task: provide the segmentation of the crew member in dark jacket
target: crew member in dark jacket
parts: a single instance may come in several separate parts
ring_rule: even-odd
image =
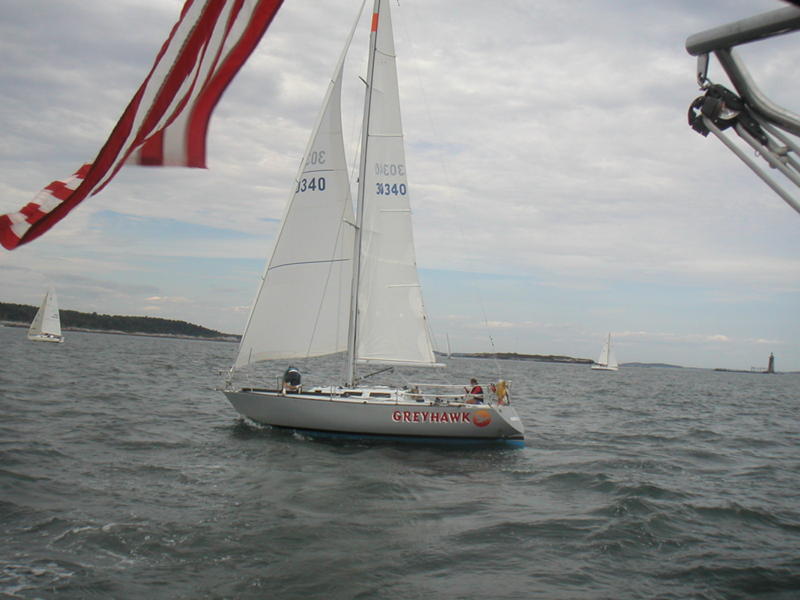
[[[299,392],[301,391],[301,375],[299,370],[293,366],[289,366],[285,372],[283,378],[283,389],[284,393]]]

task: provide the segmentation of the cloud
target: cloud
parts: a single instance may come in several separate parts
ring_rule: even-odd
[[[505,329],[514,327],[514,324],[509,322],[495,321],[486,321],[484,326],[490,328]]]
[[[774,0],[499,3],[490,10],[478,0],[408,1],[393,5],[417,262],[423,273],[425,300],[435,327],[449,329],[454,342],[476,322],[508,343],[554,353],[591,355],[606,330],[654,355],[670,343],[694,364],[710,364],[702,345],[722,347],[759,340],[781,340],[800,368],[796,312],[800,282],[800,219],[717,141],[696,135],[686,124],[686,108],[698,93],[693,60],[682,47],[689,34],[777,7]],[[240,331],[276,230],[336,56],[354,15],[350,1],[333,0],[323,3],[285,2],[260,46],[217,105],[209,136],[209,170],[124,168],[111,183],[29,247],[0,255],[0,269],[7,277],[1,300],[38,302],[43,284],[54,281],[63,293],[62,306],[118,314],[147,310],[229,331]],[[0,35],[4,66],[0,79],[0,211],[16,210],[51,180],[68,174],[97,152],[150,65],[179,11],[175,0],[66,3],[6,0]],[[765,92],[796,112],[800,88],[800,62],[795,37],[742,47],[746,63]],[[346,67],[343,127],[351,161],[360,135],[366,28],[358,30]],[[712,78],[726,84],[719,66],[712,62]]]
[[[147,301],[152,302],[157,302],[174,304],[176,303],[180,304],[185,303],[191,303],[192,300],[182,297],[162,297],[154,296],[152,297],[146,298]]]
[[[630,331],[623,331],[621,332],[614,332],[614,339],[626,339],[637,342],[658,342],[676,344],[699,344],[720,343],[727,344],[734,343],[733,339],[727,335],[721,334],[682,334],[662,332]]]

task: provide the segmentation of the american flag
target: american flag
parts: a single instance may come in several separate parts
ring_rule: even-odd
[[[253,51],[280,7],[282,0],[186,0],[179,19],[161,48],[151,69],[93,162],[82,165],[74,174],[63,180],[53,181],[17,212],[0,215],[0,244],[10,250],[37,238],[62,219],[84,199],[101,191],[125,163],[154,166],[180,166],[204,168],[206,164],[206,136],[211,113],[228,85]]]

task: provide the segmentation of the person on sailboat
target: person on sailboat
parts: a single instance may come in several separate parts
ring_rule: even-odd
[[[478,383],[477,378],[470,378],[470,388],[465,387],[466,395],[466,403],[473,404],[480,404],[484,403],[483,389]]]
[[[283,392],[285,393],[300,392],[302,387],[301,382],[301,375],[299,370],[293,366],[289,366],[285,372],[283,378]]]
[[[490,384],[490,390],[495,394],[498,405],[509,404],[508,395],[508,385],[506,381],[501,379],[495,384]]]

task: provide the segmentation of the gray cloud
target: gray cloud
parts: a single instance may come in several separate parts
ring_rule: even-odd
[[[547,283],[547,288],[588,303],[583,314],[564,311],[537,286],[497,306],[492,319],[504,323],[546,322],[571,324],[564,353],[594,355],[598,336],[608,329],[672,332],[676,340],[719,333],[736,339],[798,339],[797,320],[787,307],[798,295],[800,219],[715,140],[701,138],[686,126],[686,108],[697,93],[693,60],[682,47],[689,34],[782,5],[778,1],[638,2],[589,1],[484,3],[473,0],[430,2],[404,0],[394,11],[419,265],[424,269],[460,271],[465,278],[491,274]],[[148,296],[206,298],[193,313],[177,304],[163,314],[233,331],[242,318],[233,308],[247,304],[279,218],[327,80],[354,12],[352,2],[340,0],[322,3],[286,2],[258,49],[219,103],[210,131],[208,171],[126,169],[99,195],[88,200],[41,240],[0,258],[13,286],[5,288],[1,300],[37,302],[41,280],[54,276],[78,309],[106,301],[105,313],[136,309]],[[5,58],[0,83],[0,211],[18,210],[47,182],[66,175],[95,155],[151,64],[181,5],[177,0],[125,1],[1,0],[0,50]],[[612,310],[633,300],[652,304],[654,293],[683,297],[691,287],[697,291],[696,310],[715,314],[715,298],[760,296],[749,305],[750,333],[736,336],[714,326],[698,333],[661,307],[646,317]],[[800,97],[796,39],[743,50],[763,88],[788,104]],[[111,210],[150,222],[171,218],[199,228],[227,229],[242,236],[209,241],[204,235],[171,239],[153,231],[146,241],[113,239],[97,225],[100,212]],[[343,120],[350,151],[359,137],[363,31],[351,52]],[[178,281],[150,263],[153,255],[198,262],[237,273],[210,297],[200,269]],[[425,293],[434,323],[450,314],[448,291],[435,285]],[[538,348],[557,341],[542,330],[529,343]],[[790,342],[783,347],[800,369],[800,347]],[[715,360],[692,350],[694,365]],[[605,288],[608,297],[589,297]]]

